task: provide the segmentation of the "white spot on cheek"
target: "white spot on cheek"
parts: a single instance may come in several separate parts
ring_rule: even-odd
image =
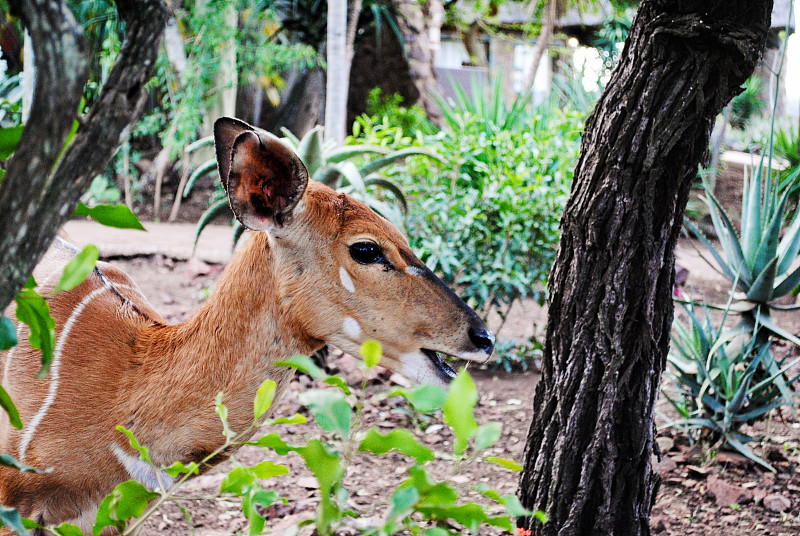
[[[413,266],[408,266],[405,268],[405,272],[410,275],[417,276],[422,276],[425,272],[420,268]]]
[[[345,289],[352,293],[356,291],[352,280],[350,276],[344,267],[340,267],[339,272],[341,282]]]
[[[358,339],[361,333],[361,328],[358,322],[353,318],[348,316],[344,318],[343,325],[343,329],[345,333],[349,338],[354,339]]]

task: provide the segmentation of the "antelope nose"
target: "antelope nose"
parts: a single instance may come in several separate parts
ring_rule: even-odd
[[[484,352],[488,355],[491,355],[495,344],[495,336],[485,328],[478,330],[476,330],[470,326],[468,333],[469,338],[476,348]]]

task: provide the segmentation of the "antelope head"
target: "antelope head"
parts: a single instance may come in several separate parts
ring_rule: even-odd
[[[417,382],[445,384],[456,374],[443,358],[442,354],[464,360],[485,361],[493,352],[494,338],[477,314],[469,307],[414,255],[405,236],[393,225],[360,202],[309,179],[305,166],[291,150],[273,135],[235,119],[223,118],[215,123],[215,142],[220,175],[235,216],[246,228],[263,233],[273,267],[275,289],[265,289],[275,294],[282,322],[309,348],[317,348],[328,342],[357,357],[364,340],[375,339],[382,344],[384,355],[381,364]]]

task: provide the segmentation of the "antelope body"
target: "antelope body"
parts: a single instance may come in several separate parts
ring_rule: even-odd
[[[299,159],[274,136],[229,117],[215,123],[215,140],[220,176],[236,218],[254,232],[221,277],[213,294],[187,323],[168,326],[125,273],[101,261],[82,285],[48,299],[56,325],[56,349],[48,379],[36,379],[41,354],[27,344],[28,326],[17,324],[18,346],[0,354],[2,384],[17,405],[25,427],[14,429],[3,411],[0,417],[0,450],[35,468],[53,468],[46,474],[24,474],[0,465],[0,502],[45,525],[72,522],[89,534],[100,500],[121,482],[132,478],[151,488],[170,484],[172,478],[142,461],[115,426],[124,425],[149,449],[155,466],[200,460],[224,443],[213,405],[215,395],[222,390],[232,430],[244,430],[252,418],[252,402],[258,387],[266,377],[277,381],[277,397],[286,388],[293,371],[272,364],[295,354],[310,354],[328,342],[356,356],[364,339],[378,339],[385,349],[382,364],[418,382],[445,383],[453,373],[436,352],[464,359],[487,359],[495,341],[480,319],[412,253],[402,233],[363,204],[311,180]],[[75,250],[59,239],[33,273],[44,294],[51,291]]]

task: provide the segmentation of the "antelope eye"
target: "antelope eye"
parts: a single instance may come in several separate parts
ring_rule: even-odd
[[[373,243],[369,242],[359,242],[350,246],[349,249],[351,257],[357,262],[361,264],[372,264],[382,262],[387,262],[380,247]]]

